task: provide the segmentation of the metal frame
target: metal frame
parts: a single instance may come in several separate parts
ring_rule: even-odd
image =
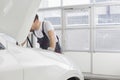
[[[93,72],[93,59],[94,47],[94,28],[95,24],[94,21],[95,23],[94,18],[94,7],[91,7],[90,14],[90,25],[91,29],[90,30],[90,49],[91,57],[90,55],[91,59],[91,70],[90,68],[92,74]]]

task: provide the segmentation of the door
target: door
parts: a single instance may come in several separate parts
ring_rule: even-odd
[[[67,56],[74,62],[79,66],[82,72],[91,72],[91,60],[90,45],[90,40],[91,42],[90,37],[91,35],[90,34],[91,30],[90,32],[90,8],[86,7],[84,8],[65,8],[63,12],[63,47],[64,51],[63,49],[65,55]]]

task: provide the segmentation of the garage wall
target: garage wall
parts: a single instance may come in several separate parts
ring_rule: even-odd
[[[91,54],[87,52],[65,52],[64,55],[66,56],[70,59],[78,66],[79,66],[80,70],[83,72],[89,72],[90,74],[91,70]]]
[[[93,54],[93,72],[94,74],[98,74],[111,75],[120,76],[120,53],[97,53]]]
[[[68,57],[70,59],[76,64],[77,64],[78,67],[79,65],[80,70],[83,72],[91,73],[101,75],[107,75],[120,76],[120,54],[118,53],[101,53],[103,52],[99,53],[101,52],[97,53],[93,53],[93,55],[89,54],[91,53],[83,52],[65,52],[64,55]]]

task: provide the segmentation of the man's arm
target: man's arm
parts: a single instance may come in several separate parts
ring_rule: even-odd
[[[55,35],[54,30],[50,30],[49,32],[48,30],[48,34],[50,41],[50,47],[54,52],[56,44],[55,38]]]

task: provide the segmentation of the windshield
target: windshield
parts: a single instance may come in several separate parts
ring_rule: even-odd
[[[0,50],[4,50],[5,49],[4,45],[0,42]]]

